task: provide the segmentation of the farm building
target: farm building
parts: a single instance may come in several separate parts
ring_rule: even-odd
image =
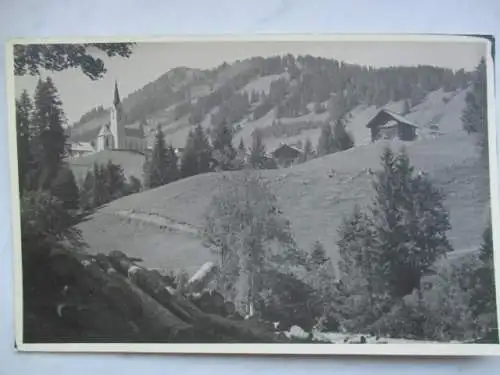
[[[380,139],[393,139],[397,138],[404,141],[413,141],[416,137],[416,130],[418,126],[400,115],[385,109],[381,109],[368,123],[366,127],[371,129],[371,141],[373,142]]]
[[[285,143],[274,150],[271,155],[276,161],[279,166],[283,167],[287,167],[294,163],[301,154],[302,152],[298,149],[294,147],[290,146]]]

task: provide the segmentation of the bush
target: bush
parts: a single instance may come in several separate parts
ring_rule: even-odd
[[[481,267],[481,262],[476,256],[472,255],[454,262],[438,266],[434,275],[428,276],[424,279],[420,291],[416,290],[411,294],[400,299],[392,308],[390,312],[386,314],[369,328],[383,335],[388,335],[394,337],[440,341],[449,341],[454,340],[471,342],[480,338],[487,334],[493,323],[492,319],[495,314],[485,313],[476,317],[474,313],[473,299],[476,289],[476,282],[475,278],[476,270]]]

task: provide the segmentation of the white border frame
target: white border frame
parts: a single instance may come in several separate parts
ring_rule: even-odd
[[[436,356],[481,356],[500,355],[500,345],[494,344],[365,344],[361,345],[349,344],[181,344],[174,343],[162,344],[118,344],[114,343],[98,344],[91,343],[31,344],[23,343],[22,261],[21,256],[20,209],[18,184],[17,141],[15,122],[15,98],[13,45],[18,44],[90,43],[133,42],[137,43],[186,42],[275,42],[285,41],[306,42],[392,42],[448,42],[483,43],[485,47],[485,56],[487,76],[487,88],[490,196],[492,227],[496,228],[500,223],[498,160],[495,114],[494,63],[491,54],[492,42],[482,37],[426,34],[276,34],[266,35],[262,34],[249,37],[235,35],[201,36],[107,37],[38,38],[14,39],[6,42],[6,71],[8,122],[10,181],[12,204],[12,227],[14,250],[14,272],[15,340],[17,350],[29,352],[82,352],[137,353],[208,354],[271,355],[312,355],[316,356],[331,355]],[[494,260],[497,306],[497,318],[500,323],[500,257],[498,244],[500,244],[500,230],[493,230]]]

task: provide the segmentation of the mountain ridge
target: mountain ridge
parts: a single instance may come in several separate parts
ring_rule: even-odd
[[[225,63],[211,70],[204,70],[181,67],[174,68],[123,99],[123,105],[130,123],[147,120],[146,131],[150,140],[157,125],[161,126],[167,136],[167,141],[182,148],[191,127],[199,123],[208,131],[224,120],[231,124],[236,138],[250,139],[250,129],[269,126],[278,121],[286,124],[302,120],[317,122],[313,127],[317,130],[320,123],[337,114],[337,98],[343,97],[342,110],[360,112],[363,107],[373,107],[377,109],[406,101],[414,108],[426,100],[429,95],[440,90],[446,95],[464,91],[469,85],[472,73],[427,66],[380,68],[376,69],[308,55],[295,57],[289,54],[269,58],[255,57],[229,64]],[[80,122],[71,128],[71,141],[90,141],[94,139],[103,123],[107,122],[108,109],[103,109],[88,121]],[[306,139],[308,135],[289,141],[286,136],[280,137],[287,143]]]

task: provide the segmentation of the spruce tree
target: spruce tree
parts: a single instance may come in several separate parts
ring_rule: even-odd
[[[52,182],[51,189],[51,193],[56,197],[62,202],[62,206],[66,209],[70,209],[75,210],[79,208],[79,190],[73,173],[69,166],[65,165],[60,168],[55,178]]]
[[[338,151],[338,149],[335,141],[330,123],[326,122],[322,127],[320,136],[318,141],[317,150],[317,154],[319,157],[327,155]]]
[[[350,134],[346,130],[345,124],[343,118],[340,118],[335,121],[333,132],[333,138],[335,142],[337,150],[342,151],[352,148],[354,146],[354,142]]]
[[[265,146],[263,142],[262,133],[260,129],[256,129],[252,134],[252,145],[250,150],[249,163],[252,168],[259,169],[264,169],[265,164],[266,160],[266,153]]]
[[[66,156],[68,152],[67,137],[63,126],[65,117],[59,96],[51,78],[47,78],[45,81],[39,80],[35,93],[33,119],[32,150],[34,161],[34,169],[36,181],[36,187],[44,189],[49,188],[53,179],[55,178],[63,160]]]
[[[179,163],[177,154],[173,146],[169,145],[167,149],[167,151],[166,156],[167,154],[166,164],[167,168],[166,173],[167,179],[167,183],[173,182],[179,179],[180,178]]]
[[[473,76],[472,89],[466,96],[466,105],[461,117],[464,130],[470,133],[477,133],[480,137],[479,142],[484,160],[488,162],[488,140],[487,117],[487,101],[486,78],[486,64],[483,57],[476,68]]]
[[[79,195],[80,199],[79,203],[82,210],[86,211],[91,210],[95,207],[94,204],[94,188],[95,184],[94,179],[95,177],[93,171],[87,171],[84,181],[81,187]]]
[[[92,204],[94,208],[99,207],[107,203],[111,200],[106,182],[106,178],[107,170],[104,166],[94,163],[93,170],[93,177],[92,200]]]
[[[238,149],[240,152],[244,152],[245,150],[245,146],[243,140],[243,138],[241,138],[239,144]]]
[[[204,173],[211,171],[212,165],[212,149],[207,136],[200,124],[198,125],[188,135],[181,161],[181,177],[187,177],[192,176],[197,174]]]
[[[310,255],[310,259],[313,265],[320,266],[322,265],[330,259],[327,257],[325,249],[323,245],[319,241],[315,241],[313,245],[313,248]]]
[[[148,183],[147,188],[154,188],[165,184],[168,182],[167,169],[168,158],[167,153],[167,148],[165,142],[164,135],[162,131],[160,126],[158,125],[156,133],[151,157],[148,163],[147,171],[148,175],[146,179]]]
[[[110,201],[120,198],[126,194],[126,179],[125,174],[123,168],[119,165],[113,163],[109,160],[105,167],[103,167],[104,179],[105,179],[104,183],[106,187],[108,196]]]
[[[228,170],[233,169],[233,161],[236,156],[236,152],[232,145],[232,131],[225,118],[221,123],[216,126],[213,138],[212,145],[213,148],[215,161],[222,170]]]
[[[449,220],[449,215],[443,204],[444,196],[442,192],[434,186],[427,176],[421,173],[416,174],[407,154],[404,149],[396,155],[387,147],[382,154],[382,170],[376,174],[373,186],[376,194],[370,210],[380,248],[383,252],[384,276],[388,284],[389,289],[393,296],[400,297],[412,292],[414,288],[419,288],[421,277],[435,261],[452,249],[445,233],[451,228]]]
[[[16,100],[16,121],[17,145],[19,191],[22,196],[24,189],[30,186],[26,186],[29,172],[32,163],[32,159],[30,145],[30,132],[33,104],[26,90],[24,90],[18,100]]]
[[[197,174],[198,169],[197,162],[197,156],[195,147],[194,142],[194,134],[192,130],[191,130],[188,135],[182,156],[181,160],[180,173],[183,178],[189,177]]]
[[[126,189],[127,195],[137,193],[141,191],[142,189],[142,185],[141,181],[137,178],[135,176],[131,175],[129,178]]]

